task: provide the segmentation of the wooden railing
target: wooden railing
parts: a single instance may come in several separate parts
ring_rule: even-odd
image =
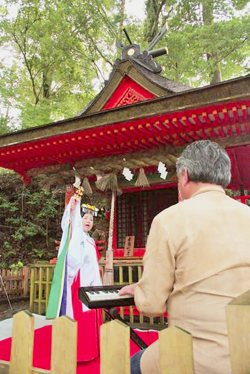
[[[30,308],[31,312],[36,313],[42,315],[46,313],[47,306],[49,295],[53,274],[53,272],[55,265],[47,264],[34,264],[36,265],[31,265],[30,270]]]
[[[128,259],[124,258],[119,260],[115,259],[113,260],[114,272],[114,284],[123,286],[129,284],[135,283],[141,278],[143,269],[142,260],[140,259]],[[132,306],[128,307],[123,307],[119,308],[119,315],[123,318],[128,322],[134,327],[139,327],[161,329],[167,326],[167,319],[162,315],[158,317],[147,317],[136,311],[136,308]],[[104,275],[104,271],[105,263],[101,259],[100,264],[102,276]],[[107,321],[107,317],[104,312],[103,315],[104,321]]]
[[[50,264],[37,264],[31,265],[30,288],[30,308],[31,312],[44,315],[46,312],[50,289],[53,275],[54,265]],[[141,278],[142,272],[142,260],[127,260],[114,260],[114,285],[124,285],[136,282]],[[128,307],[120,308],[120,315],[134,327],[140,327],[160,329],[166,327],[167,322],[165,317],[163,315],[155,318],[149,318],[137,312],[134,307]],[[100,263],[101,274],[104,275],[104,262]],[[104,321],[107,321],[107,317],[105,313],[103,313]]]
[[[4,288],[2,282],[0,282],[0,300],[6,298],[6,294],[5,291],[6,291],[8,295],[11,299],[13,299],[21,297],[27,297],[29,293],[29,283],[30,275],[29,268],[26,266],[19,270],[15,270],[3,269],[1,270],[1,274],[4,285]]]

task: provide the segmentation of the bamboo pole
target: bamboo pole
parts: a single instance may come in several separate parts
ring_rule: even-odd
[[[51,271],[50,267],[47,267],[46,270],[46,277],[45,294],[45,314],[47,310],[47,305],[48,303],[50,290],[51,282]]]
[[[28,288],[29,273],[29,269],[26,265],[24,268],[23,266],[23,295],[25,298],[28,294],[28,290],[29,286]]]
[[[110,218],[109,233],[108,244],[108,248],[106,252],[106,259],[104,275],[103,280],[103,284],[106,285],[113,285],[114,283],[114,279],[113,258],[113,250],[112,246],[113,242],[114,220],[115,207],[116,193],[116,192],[112,190],[111,207]]]
[[[43,273],[43,269],[41,266],[39,269],[39,277],[38,288],[39,286],[38,291],[38,314],[42,314],[43,313],[42,306],[42,289]]]
[[[35,271],[36,271],[34,267],[31,267],[30,272],[30,308],[31,312],[35,312],[34,308],[35,294]]]

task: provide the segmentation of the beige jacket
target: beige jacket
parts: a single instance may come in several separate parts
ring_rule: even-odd
[[[135,291],[135,302],[138,309],[147,316],[154,316],[160,314],[167,310],[169,326],[176,325],[190,332],[193,336],[194,361],[196,374],[231,374],[226,324],[225,307],[232,299],[250,289],[250,208],[243,204],[225,195],[224,190],[218,186],[212,186],[201,189],[189,199],[166,209],[156,216],[152,224],[143,261],[144,267],[143,275]],[[141,365],[142,374],[159,373],[157,343],[153,343],[142,356]]]

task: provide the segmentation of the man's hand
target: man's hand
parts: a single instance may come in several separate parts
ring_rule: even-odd
[[[119,296],[125,295],[128,294],[134,296],[135,289],[137,285],[137,283],[135,283],[133,284],[124,286],[119,292],[119,294],[118,292]]]

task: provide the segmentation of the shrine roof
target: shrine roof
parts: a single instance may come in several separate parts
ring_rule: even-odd
[[[191,86],[185,85],[179,82],[174,81],[157,74],[155,74],[151,72],[139,65],[137,65],[137,69],[146,77],[157,85],[165,89],[169,92],[176,93],[185,91],[190,90]]]
[[[153,97],[157,97],[169,95],[185,91],[190,90],[190,86],[185,85],[181,83],[173,81],[162,76],[154,73],[138,64],[132,59],[127,59],[121,60],[117,59],[115,63],[112,71],[102,90],[100,92],[78,115],[80,116],[102,110],[103,107],[110,97],[114,92],[121,82],[124,76],[126,76],[130,78],[139,85],[151,93],[152,93]]]
[[[66,164],[70,168],[77,164],[85,168],[86,175],[95,174],[91,167],[93,159],[100,171],[104,166],[108,171],[108,164],[105,160],[117,157],[121,160],[125,154],[134,155],[134,164],[136,168],[136,160],[143,158],[142,152],[150,152],[151,156],[145,154],[144,161],[145,166],[152,165],[149,160],[154,159],[153,155],[161,149],[162,154],[166,153],[169,158],[178,156],[176,150],[181,149],[193,141],[201,139],[210,139],[218,142],[227,148],[233,163],[233,177],[232,186],[237,189],[241,184],[250,188],[250,128],[250,75],[223,82],[218,84],[153,98],[133,104],[81,115],[73,118],[0,136],[0,166],[14,170],[22,175],[27,180],[33,175],[47,171],[62,172]],[[125,165],[116,161],[117,169],[121,170]],[[156,166],[160,156],[154,160]]]

